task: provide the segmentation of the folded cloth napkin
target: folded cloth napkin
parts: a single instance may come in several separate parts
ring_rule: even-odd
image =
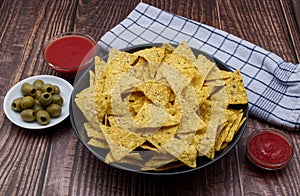
[[[296,131],[300,131],[300,64],[296,64],[285,62],[282,58],[255,45],[226,32],[214,28],[170,13],[144,3],[139,3],[135,9],[123,21],[108,32],[100,39],[98,43],[103,50],[108,51],[112,48],[120,49],[135,45],[149,43],[165,43],[163,42],[177,44],[185,40],[192,47],[208,53],[223,62],[229,67],[234,70],[241,70],[246,88],[249,102],[249,114],[271,123],[284,127],[290,130]]]

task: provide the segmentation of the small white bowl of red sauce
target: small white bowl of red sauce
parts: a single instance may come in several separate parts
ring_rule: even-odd
[[[268,170],[274,170],[281,169],[287,166],[291,159],[293,155],[293,148],[291,140],[286,134],[280,131],[273,129],[266,128],[253,133],[250,135],[247,141],[247,156],[252,163],[261,168]]]
[[[49,66],[57,72],[65,76],[74,77],[79,69],[84,69],[91,65],[93,61],[96,51],[95,47],[97,42],[90,36],[86,34],[74,32],[67,32],[58,35],[45,42],[43,49],[43,57]]]

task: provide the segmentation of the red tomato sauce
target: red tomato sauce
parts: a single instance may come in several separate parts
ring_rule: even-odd
[[[247,154],[250,160],[259,166],[268,169],[278,169],[284,167],[290,159],[292,155],[293,151],[291,144],[286,137],[278,133],[271,131],[262,131],[252,136],[249,140],[247,144]]]
[[[92,51],[94,47],[94,43],[86,38],[83,37],[70,35],[71,36],[66,36],[58,39],[51,43],[46,49],[44,54],[47,61],[54,66],[60,71],[61,71],[66,68],[66,72],[76,72],[78,67],[79,66],[85,63],[90,60],[93,56],[94,55]]]

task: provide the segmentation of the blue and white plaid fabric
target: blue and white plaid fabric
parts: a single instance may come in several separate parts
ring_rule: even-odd
[[[213,56],[223,62],[233,70],[240,69],[242,73],[247,90],[249,102],[250,114],[263,120],[286,128],[290,130],[299,131],[300,127],[300,64],[293,64],[285,61],[276,55],[233,35],[200,23],[169,13],[144,3],[139,3],[135,9],[129,14],[127,18],[104,35],[98,43],[103,50],[108,51],[111,47],[121,49],[130,46],[147,43],[160,43],[165,42],[177,44],[183,41],[187,41],[190,46],[205,52]]]

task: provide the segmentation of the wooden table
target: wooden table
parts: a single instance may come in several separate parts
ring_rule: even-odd
[[[55,127],[44,130],[29,130],[21,128],[11,123],[5,115],[1,106],[0,115],[0,195],[296,195],[300,193],[300,133],[291,132],[251,117],[244,135],[236,147],[225,157],[211,166],[188,174],[171,176],[156,176],[142,175],[119,170],[111,167],[98,160],[80,143],[75,134],[68,119]],[[65,0],[57,1],[46,0],[42,1],[34,0],[0,0],[0,102],[2,103],[8,90],[19,81],[33,75],[45,74],[56,75],[56,73],[47,67],[41,57],[43,43],[51,37],[59,33],[73,30],[89,34],[97,40],[113,27],[124,19],[140,1],[138,0],[113,0],[109,1],[77,0],[69,1]],[[201,0],[197,1],[189,0],[145,0],[144,2],[165,10],[223,30],[249,41],[270,51],[293,63],[299,63],[300,57],[300,37],[295,15],[294,2],[299,4],[298,0],[234,0]],[[249,162],[245,155],[245,142],[248,135],[256,129],[263,127],[270,127],[287,132],[295,147],[295,154],[289,165],[284,169],[276,171],[266,171],[259,169]]]

